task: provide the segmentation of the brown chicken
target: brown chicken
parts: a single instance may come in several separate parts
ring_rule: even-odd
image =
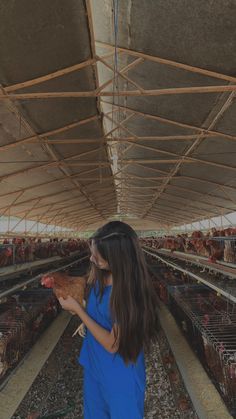
[[[41,280],[41,285],[47,288],[52,288],[54,293],[58,299],[61,297],[65,299],[69,296],[73,297],[79,304],[83,305],[85,287],[86,285],[86,279],[83,277],[71,277],[65,273],[59,272],[50,273],[43,276]]]

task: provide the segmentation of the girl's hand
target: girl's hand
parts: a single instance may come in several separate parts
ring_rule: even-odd
[[[77,333],[83,338],[85,338],[86,334],[86,325],[85,327],[84,323],[81,323],[80,325],[73,334],[72,337],[74,337]]]
[[[74,313],[77,313],[77,311],[80,307],[79,303],[73,298],[73,297],[69,296],[65,299],[61,297],[60,296],[59,301],[63,309]]]

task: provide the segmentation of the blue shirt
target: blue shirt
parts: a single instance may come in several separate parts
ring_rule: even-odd
[[[79,358],[79,362],[83,367],[88,369],[95,379],[112,391],[119,390],[120,386],[126,387],[128,391],[137,385],[141,391],[145,390],[146,379],[145,368],[145,364],[143,351],[142,350],[138,357],[136,363],[130,363],[126,365],[122,357],[117,353],[113,354],[107,351],[93,336],[88,329],[84,339]],[[106,286],[101,300],[100,302],[100,297],[96,291],[97,287],[91,289],[87,305],[87,312],[89,316],[101,326],[109,331],[111,331],[113,324],[111,317],[110,308],[109,304],[112,286]]]

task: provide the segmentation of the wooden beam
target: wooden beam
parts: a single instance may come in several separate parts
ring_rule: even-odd
[[[134,115],[134,112],[133,114],[131,113],[130,115],[126,117],[123,121],[119,123],[120,122],[115,122],[115,124],[116,126],[110,131],[106,134],[106,137],[115,131],[120,128],[121,129],[125,131],[134,138],[136,138],[136,136],[130,132],[130,130],[124,126],[124,123],[131,119]],[[112,118],[106,113],[105,115],[104,113],[104,117],[109,120],[113,125],[114,123],[114,119]]]
[[[153,186],[149,186],[135,185],[128,183],[126,183],[126,186],[122,186],[120,189],[131,191],[129,192],[132,193],[132,189],[139,189],[144,190],[148,189],[148,190],[150,189],[154,191],[155,191],[161,187],[161,183],[160,185]],[[127,180],[129,180],[128,178]],[[116,189],[118,189],[117,187]]]
[[[176,159],[137,159],[133,158],[131,159],[124,159],[120,160],[122,162],[126,164],[140,163],[147,164],[162,164],[175,163],[180,160]],[[184,161],[187,163],[193,163],[189,160]],[[117,161],[119,162],[119,160]]]
[[[68,194],[68,193],[77,189],[78,188],[75,187],[61,191],[56,192],[52,194],[53,193],[51,193],[44,195],[40,196],[40,198],[41,200],[49,198],[54,198],[59,195],[64,194]],[[38,197],[34,197],[20,202],[15,205],[16,207],[27,204],[28,203],[32,202],[38,199]],[[7,207],[2,207],[0,210],[4,209]],[[81,198],[81,194],[77,197],[80,198]],[[85,200],[84,202],[86,202]],[[49,204],[51,204],[50,202]],[[68,198],[67,199],[68,201]]]
[[[212,208],[213,206],[214,208],[214,204],[213,203],[211,208],[212,209],[201,208],[203,207],[195,206],[191,205],[192,199],[189,199],[185,197],[183,197],[179,195],[174,195],[168,192],[164,191],[162,195],[164,200],[171,203],[176,204],[185,205],[184,202],[185,202],[188,209],[191,208],[198,211],[199,209],[204,215],[204,213],[211,214],[212,217],[217,216],[218,216],[218,212],[215,212]],[[158,202],[157,200],[157,206],[158,204],[159,200]]]
[[[119,200],[120,203],[133,203],[138,206],[136,207],[139,208],[137,207],[143,208],[143,204],[141,200],[138,198],[131,196],[126,196],[124,197],[120,197]]]
[[[74,208],[69,211],[67,209],[63,208],[61,208],[60,211],[60,215],[65,215],[68,219],[71,214],[76,214],[79,220],[83,218],[83,217],[92,216],[97,217],[97,214],[88,212],[90,211],[83,212],[79,211],[79,210]]]
[[[0,100],[32,100],[41,99],[74,98],[107,97],[113,97],[114,95],[117,97],[141,97],[156,96],[154,97],[171,95],[194,94],[207,94],[212,93],[231,92],[236,91],[236,85],[224,85],[220,86],[218,85],[216,86],[202,86],[169,88],[142,90],[142,93],[138,90],[127,90],[121,91],[121,90],[114,92],[110,91],[106,91],[96,92],[96,90],[92,91],[73,91],[69,92],[65,91],[61,92],[49,92],[27,93],[14,94],[5,95],[0,92]]]
[[[135,175],[131,173],[127,172],[125,172],[121,178],[123,180],[130,180],[128,179],[135,180],[141,180],[143,182],[148,182],[150,180],[155,181],[153,180],[159,181],[164,179],[168,176],[163,176],[147,177]],[[155,189],[155,186],[153,186],[153,189]]]
[[[36,221],[30,228],[28,231],[28,233],[36,226],[34,225],[38,225],[36,224],[42,221],[41,220],[45,217],[45,214],[49,214],[48,213],[55,204],[50,204],[52,205],[48,208],[47,209],[44,213],[40,215],[40,216]]]
[[[214,186],[222,186],[230,190],[235,191],[236,191],[236,187],[231,186],[208,180],[184,175],[176,175],[171,178],[179,180],[184,179],[201,183],[207,183]],[[158,173],[162,173],[167,176],[164,176],[164,178],[167,178],[168,176],[168,172],[158,169],[149,167],[142,164],[136,162],[134,165],[135,166],[142,168],[140,169],[144,169],[144,168],[148,171],[150,171]],[[146,177],[146,179],[152,179],[152,177]],[[155,176],[154,179],[155,181]]]
[[[42,230],[41,229],[41,234],[44,232],[48,225],[49,225],[55,220],[55,216],[51,217],[48,221],[48,218],[46,222],[45,221],[46,224]]]
[[[185,217],[186,213],[186,209],[185,208],[184,209],[182,204],[182,207],[183,208],[173,205],[171,202],[171,205],[165,204],[167,203],[163,203],[160,201],[156,202],[157,208],[166,208],[176,212],[184,215]],[[198,216],[198,217],[202,217],[204,216],[203,214],[196,211],[189,210],[189,208],[188,207],[187,212],[188,214],[192,214]],[[180,205],[181,207],[181,204]]]
[[[192,195],[190,199],[192,201],[196,200],[197,202],[202,203],[209,206],[216,208],[220,208],[226,210],[232,210],[232,208],[228,208],[225,206],[220,205],[213,202],[207,201],[209,202],[205,202],[206,199],[217,199],[221,200],[221,199],[229,201],[229,197],[226,199],[218,196],[211,193],[210,194],[203,192],[201,193],[192,189],[184,187],[176,186],[177,185],[168,184],[168,187],[174,188],[178,190],[179,191],[185,191],[190,194],[192,194],[191,193],[198,196],[198,198],[194,199],[193,200]],[[199,200],[199,196],[201,196],[204,200]]]
[[[157,223],[158,219],[166,222],[167,220],[167,219],[172,222],[176,222],[176,218],[174,218],[173,214],[169,214],[168,212],[162,213],[163,212],[159,212],[151,214],[150,213],[149,217],[145,218],[146,219],[142,221],[153,220],[154,220],[154,218]]]
[[[135,147],[140,148],[156,152],[161,154],[173,156],[182,159],[182,163],[186,162],[185,161],[185,155],[179,155],[179,154],[168,151],[163,150],[158,148],[147,146],[139,144],[136,144],[132,146]],[[208,161],[209,160],[203,160],[196,158],[191,157],[187,157],[190,162],[194,162],[202,164],[206,164],[217,167],[221,168],[228,169],[236,171],[236,167],[224,165],[220,163]],[[231,154],[230,151],[229,154]]]
[[[53,164],[59,165],[59,169],[65,174],[76,187],[80,192],[81,194],[85,196],[87,200],[93,208],[94,208],[100,213],[96,206],[86,192],[83,187],[81,187],[76,180],[71,180],[70,175],[68,172],[66,167],[61,167],[60,162],[63,161],[59,158],[58,157],[58,153],[53,150],[50,147],[49,149],[50,153],[52,156],[54,160],[54,162],[50,163],[50,165]],[[92,151],[84,153],[81,153],[80,156],[89,154],[90,153],[94,151],[92,149]],[[24,170],[21,170],[21,171],[17,173],[18,174],[24,172]],[[12,176],[16,175],[16,172],[15,173],[10,175],[10,176],[14,175]],[[64,163],[67,160],[63,159]],[[55,131],[53,131],[53,134],[55,134]],[[70,156],[74,158],[76,156]],[[59,131],[57,130],[56,130],[57,132]],[[29,169],[32,170],[32,168]]]
[[[41,198],[37,199],[35,203],[33,205],[25,214],[25,216],[18,221],[17,222],[8,232],[13,232],[15,229],[20,223],[23,219],[27,219],[26,218],[38,203],[40,202]]]
[[[43,76],[20,83],[5,87],[4,86],[4,90],[8,93],[9,93],[22,89],[36,85],[41,83],[46,82],[55,78],[61,77],[76,71],[80,70],[96,63],[98,59],[89,59],[85,61],[62,69],[48,74]]]
[[[147,170],[148,171],[156,173],[160,173],[164,175],[164,176],[168,176],[169,172],[167,172],[167,171],[155,168],[146,166],[145,165],[141,163],[136,162],[132,164],[134,165],[132,166],[139,168],[143,171],[143,169]],[[128,165],[127,165],[128,167],[130,166]]]
[[[95,65],[100,59],[105,59],[113,55],[113,53],[108,53],[110,54],[107,54],[102,57],[91,58],[87,60],[65,68],[56,71],[27,81],[8,86],[4,87],[4,89],[6,93],[10,93],[17,90],[29,87],[46,82],[55,78],[58,78],[66,75],[67,74],[78,71],[91,65]]]
[[[89,165],[93,166],[110,167],[110,163],[106,162],[91,161],[87,160],[83,161],[78,161],[75,163],[68,161],[70,160],[74,161],[73,160],[84,156],[97,151],[98,150],[97,148],[87,152],[68,157],[57,161],[50,161],[47,163],[42,165],[34,166],[36,165],[14,172],[10,173],[6,175],[0,176],[0,180],[8,179],[12,177],[20,175],[25,173],[29,173],[33,171],[42,170],[46,168],[53,167],[59,167],[65,163],[68,165],[73,166],[85,166],[85,167]]]
[[[88,222],[92,220],[96,220],[99,221],[103,218],[102,217],[96,216],[89,216],[89,215],[84,217],[72,216],[67,218],[68,221],[77,221],[78,223],[78,219],[80,221],[86,221],[84,222],[88,221]]]
[[[68,145],[75,144],[103,144],[108,141],[103,137],[99,137],[97,138],[93,138],[75,139],[68,139],[70,138],[62,139],[52,139],[48,140],[46,139],[42,139],[42,142],[50,145],[53,144],[64,144]],[[37,139],[33,139],[31,143],[30,141],[30,144],[38,144],[38,143]]]
[[[234,136],[220,132],[203,128],[188,124],[179,121],[175,121],[171,119],[161,117],[157,115],[150,114],[136,110],[132,108],[126,106],[116,105],[114,104],[113,106],[115,109],[118,108],[127,112],[134,113],[142,117],[149,119],[155,120],[168,125],[178,126],[179,127],[194,130],[205,135],[210,136],[219,136],[223,138],[225,138],[229,140],[236,140],[236,136]],[[104,103],[112,105],[111,104],[111,103],[103,100]]]
[[[25,192],[29,191],[33,189],[34,190],[38,188],[39,187],[46,186],[57,183],[67,181],[69,181],[69,178],[74,178],[79,177],[79,179],[81,175],[83,175],[99,170],[95,168],[96,169],[91,169],[87,171],[84,171],[78,174],[79,173],[68,176],[65,176],[61,178],[51,181],[38,184],[34,185],[24,188],[19,189],[12,192],[5,193],[0,195],[0,198],[5,197],[10,195],[15,194],[19,192]]]
[[[201,183],[207,183],[211,185],[218,186],[223,186],[225,188],[229,189],[233,191],[236,191],[236,189],[235,187],[224,184],[222,184],[218,182],[211,181],[206,179],[202,179],[194,177],[182,175],[180,176],[176,176],[173,178],[177,179],[181,179],[181,178],[189,180],[194,181]]]
[[[132,137],[115,137],[111,138],[105,137],[91,138],[75,139],[77,138],[72,139],[68,138],[62,139],[52,139],[48,140],[46,139],[42,139],[42,142],[48,144],[64,144],[68,145],[73,144],[84,144],[113,143],[118,142],[120,143],[131,142],[135,143],[141,141],[149,141],[153,142],[158,141],[166,142],[171,141],[189,141],[193,140],[197,138],[197,134],[193,135],[185,135],[177,136],[179,135],[167,136],[146,136],[138,137],[140,136]],[[38,138],[33,138],[30,144],[38,144]],[[205,134],[210,139],[214,137],[210,134]]]
[[[91,202],[91,201],[90,197],[88,197],[85,191],[79,186],[77,181],[76,180],[72,180],[71,182],[76,185],[76,186],[81,194],[86,197],[87,200],[93,208],[95,208],[97,212],[96,205]],[[13,104],[11,102],[10,106],[16,114],[17,116],[20,115],[20,123],[26,125],[27,130],[29,127],[30,131],[33,131],[31,127],[28,122],[26,122],[24,118],[23,119],[19,112]],[[54,161],[57,161],[61,159],[61,157],[58,152],[55,151],[51,145],[50,148],[47,144],[46,147],[48,151],[52,157]],[[66,167],[60,167],[59,165],[59,170],[68,177],[69,175],[67,170]],[[2,89],[2,90],[5,95],[4,89]],[[58,130],[61,131],[61,128]],[[65,129],[65,127],[62,128]],[[32,134],[35,135],[35,133]]]
[[[187,219],[192,220],[193,218],[193,216],[188,215],[180,213],[179,214],[176,210],[173,214],[173,210],[169,210],[165,207],[162,211],[162,208],[157,209],[153,208],[151,212],[144,218],[146,219],[153,215],[158,214],[156,215],[161,215],[169,217],[174,221],[177,219],[178,219],[184,222]]]
[[[10,212],[10,210],[22,195],[23,195],[24,191],[18,191],[17,196],[11,203],[12,204],[10,204],[6,207],[5,211],[1,212],[1,217],[3,217],[9,210]]]
[[[47,211],[49,214],[49,210],[50,212],[50,214],[59,209],[67,209],[76,206],[78,212],[82,213],[85,212],[85,213],[92,212],[96,212],[94,209],[89,206],[87,207],[83,206],[81,209],[80,206],[81,204],[88,202],[86,201],[81,202],[81,199],[80,201],[78,196],[70,199],[65,199],[58,201],[57,201],[52,205],[56,208],[51,209],[51,203],[45,204],[36,208],[40,211],[35,214],[33,214],[34,217],[39,216],[42,214],[42,209],[48,208]],[[70,202],[70,204],[65,206],[62,206],[60,205],[67,202]],[[22,214],[22,212],[21,212],[17,214]],[[76,201],[74,202],[72,204],[72,201]],[[50,210],[49,209],[48,207],[50,207]],[[59,208],[58,206],[59,204]]]
[[[134,163],[155,164],[178,163],[180,159],[168,159],[164,160],[158,159],[123,159],[122,162],[130,164]],[[189,157],[185,159],[184,156],[176,155],[183,159],[183,163],[199,163],[216,167],[222,168],[227,170],[236,171],[236,167],[223,165],[223,164],[212,162],[202,160]]]
[[[68,131],[74,128],[94,121],[100,119],[99,115],[95,115],[95,116],[90,117],[67,125],[62,127],[45,132],[46,133],[36,134],[31,136],[11,143],[3,145],[0,146],[0,152],[13,148],[20,145],[30,143],[35,140],[39,141],[39,139],[41,139],[45,137],[49,137],[60,133]]]
[[[158,221],[159,220],[167,222],[168,220],[173,223],[177,223],[175,222],[178,221],[183,222],[183,218],[176,216],[178,217],[174,217],[173,214],[174,213],[170,214],[167,212],[164,213],[160,212],[156,212],[158,213],[151,214],[143,220],[155,220],[157,223]]]
[[[205,202],[206,198],[213,199],[222,199],[222,198],[210,192],[210,193],[195,191],[194,189],[190,188],[183,187],[173,184],[168,184],[167,188],[172,188],[192,194],[197,195],[196,201],[200,203],[204,203],[206,205],[225,209],[232,210],[232,208],[227,208],[224,206],[210,202]],[[155,180],[157,179],[158,181],[159,177],[149,177],[143,178],[139,176],[135,176],[142,181],[148,181],[154,184],[152,185],[154,186],[145,187],[147,188],[155,190],[159,187],[159,189],[161,185],[156,186]],[[180,179],[181,181],[182,176],[176,176],[172,179]],[[129,174],[127,174],[126,179],[129,180],[129,178],[133,178],[131,177],[133,176],[129,177]],[[165,179],[168,177],[164,176],[166,177],[160,177],[160,179]],[[199,200],[199,196],[203,198],[205,199],[203,200]],[[191,195],[191,201],[194,200]],[[228,202],[229,200],[229,196],[227,200]],[[224,201],[226,199],[224,198],[223,198]]]
[[[188,147],[184,154],[184,158],[181,157],[173,169],[170,170],[169,177],[163,183],[162,189],[156,193],[153,199],[144,212],[142,216],[144,218],[151,209],[155,204],[157,200],[165,190],[165,189],[169,183],[178,172],[181,166],[192,153],[198,148],[201,143],[205,138],[204,133],[200,133],[199,138],[196,139],[190,147]],[[225,99],[224,95],[219,100],[221,107],[219,111],[218,110],[219,103],[216,103],[213,108],[211,113],[207,117],[203,124],[207,126],[206,132],[210,131],[225,112],[231,105],[235,95],[236,94],[232,93]],[[225,168],[223,164],[219,165],[218,163],[213,163],[208,161],[207,164],[209,165],[213,165],[217,167]],[[232,170],[236,171],[236,167],[226,166]],[[196,160],[191,157],[192,161]],[[218,112],[215,115],[215,110]],[[221,103],[223,98],[223,104]],[[201,165],[203,162],[201,159]],[[213,114],[213,120],[212,117],[212,112]]]
[[[230,200],[236,207],[236,200],[232,198],[232,197],[224,187],[220,186],[219,185],[219,189],[223,192],[226,197],[227,200]]]
[[[180,69],[198,74],[201,74],[208,77],[211,77],[230,82],[236,82],[236,77],[231,76],[216,72],[182,63],[177,62],[172,60],[164,59],[160,57],[148,54],[143,53],[138,51],[126,48],[116,47],[116,50],[119,52],[125,53],[129,55],[144,59],[145,60],[154,62],[168,66],[173,67]],[[100,41],[96,41],[97,44],[114,51],[115,46]]]
[[[143,62],[144,62],[144,60],[140,58],[139,58],[135,60],[121,69],[118,73],[118,74],[122,76],[122,74],[123,74],[129,71],[135,67]],[[102,90],[109,85],[114,81],[114,77],[105,82],[101,85],[99,87],[97,90],[97,92],[101,91]],[[141,90],[142,90],[137,84],[136,86]],[[114,70],[112,67],[112,71],[114,72]],[[126,81],[128,81],[127,78],[126,76]],[[104,64],[104,61],[103,62]]]
[[[126,71],[127,67],[130,69],[130,65],[127,66],[122,69],[123,70],[118,71],[118,70],[115,72],[113,67],[108,64],[105,60],[100,59],[100,62],[102,62],[104,66],[105,66],[113,72],[114,76],[112,79],[105,83],[104,84],[103,86],[99,87],[96,92],[99,93],[108,85],[112,83],[114,80],[116,74],[122,78],[127,82],[131,84],[137,88],[139,92],[144,92],[144,88],[143,90],[139,85],[124,74],[127,70]],[[139,65],[139,62],[138,63]],[[116,92],[115,93],[116,95]]]

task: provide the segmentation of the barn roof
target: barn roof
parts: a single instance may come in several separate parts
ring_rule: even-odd
[[[17,2],[9,0],[0,4],[0,213],[78,229],[90,229],[118,216],[139,229],[157,228],[161,225],[177,225],[232,212],[236,209],[236,120],[235,116],[236,66],[236,0],[180,0],[176,3],[171,0],[107,0],[102,2],[94,0],[23,0]]]

